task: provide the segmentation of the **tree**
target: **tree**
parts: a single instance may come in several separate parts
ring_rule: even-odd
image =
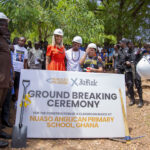
[[[2,0],[2,2],[0,8],[2,8],[5,13],[12,19],[10,23],[10,28],[14,35],[19,34],[26,35],[28,39],[29,38],[34,36],[38,37],[39,42],[42,39],[46,40],[51,36],[55,28],[61,28],[64,30],[65,34],[65,39],[64,39],[66,43],[71,43],[73,36],[78,35],[82,36],[84,40],[84,42],[93,42],[100,43],[102,44],[104,40],[104,35],[103,33],[104,29],[103,22],[99,19],[96,18],[94,13],[93,12],[88,10],[88,0],[77,0],[79,1],[74,0],[68,1],[70,0],[50,0],[52,1],[46,0],[21,0],[23,1],[15,0]]]
[[[106,35],[112,34],[116,36],[118,41],[124,37],[134,40],[136,36],[141,36],[140,28],[142,27],[144,30],[147,29],[148,29],[149,25],[146,21],[150,16],[149,10],[150,4],[149,0],[133,0],[135,1],[127,0],[100,0],[100,5],[95,5],[95,4],[97,1],[92,0],[89,6],[92,5],[95,7],[89,7],[95,14],[97,17],[98,18],[102,19],[103,17],[105,32]]]
[[[47,40],[48,37],[51,36],[52,32],[53,31],[49,30],[54,28],[53,22],[51,18],[53,17],[53,14],[51,14],[50,10],[46,9],[45,4],[43,3],[39,0],[21,0],[23,1],[15,0],[3,0],[1,4],[2,11],[6,13],[9,18],[11,18],[10,27],[11,32],[16,32],[20,35],[26,35],[28,38],[33,32],[36,37],[36,41],[38,36],[38,40],[41,41],[42,39]]]
[[[58,0],[57,6],[52,9],[53,12],[55,13],[58,23],[57,27],[61,27],[64,30],[65,34],[65,38],[66,42],[71,42],[74,36],[79,35],[83,38],[85,44],[86,43],[90,42],[101,43],[102,45],[104,38],[104,32],[103,34],[104,29],[103,22],[99,19],[97,19],[92,11],[89,11],[87,3],[89,1],[87,0],[70,1],[66,0],[60,0],[59,2]]]

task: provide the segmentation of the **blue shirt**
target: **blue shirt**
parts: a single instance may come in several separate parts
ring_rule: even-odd
[[[100,55],[102,59],[102,61],[105,61],[105,58],[109,55],[106,53],[101,53],[101,55]]]
[[[109,57],[113,56],[113,54],[114,48],[109,48]]]
[[[80,47],[81,50],[84,51],[85,51],[85,48],[84,47]]]
[[[150,54],[150,51],[145,50],[141,53],[143,54],[147,53]]]

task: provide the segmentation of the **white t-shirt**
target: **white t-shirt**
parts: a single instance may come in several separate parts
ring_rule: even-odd
[[[18,45],[14,45],[13,61],[13,63],[14,71],[19,72],[21,72],[21,69],[25,68],[24,67],[24,59],[28,59],[28,52],[26,48],[22,47],[21,47]]]
[[[85,52],[81,50],[77,51],[73,51],[72,48],[66,51],[67,66],[67,71],[82,71],[82,70],[79,63],[80,60],[85,53]]]
[[[98,48],[99,53],[101,53],[101,52],[103,48],[99,47]]]

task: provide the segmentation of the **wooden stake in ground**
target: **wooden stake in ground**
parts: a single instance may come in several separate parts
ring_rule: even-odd
[[[126,144],[130,144],[131,140],[130,141],[131,138],[129,134],[129,130],[128,126],[127,119],[125,111],[125,107],[124,106],[122,94],[121,89],[119,89],[119,91],[121,102],[122,111],[124,123],[125,129],[125,134]]]

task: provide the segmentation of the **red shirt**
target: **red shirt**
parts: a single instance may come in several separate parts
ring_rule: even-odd
[[[65,61],[64,63],[65,57],[65,50],[64,46],[60,48],[59,48],[56,46],[49,45],[47,48],[47,51],[46,56],[49,56],[51,58],[50,62],[48,66],[48,70],[66,71],[64,70],[66,70],[65,65]]]

